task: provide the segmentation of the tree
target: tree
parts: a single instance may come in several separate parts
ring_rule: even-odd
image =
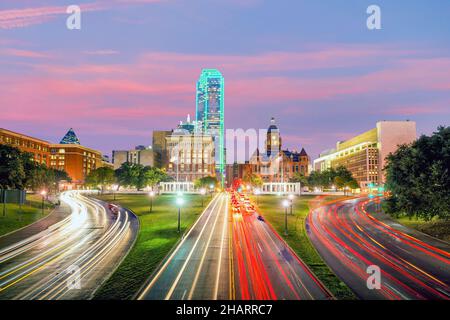
[[[6,145],[0,145],[0,188],[13,189],[23,189],[28,188],[36,191],[44,188],[49,192],[56,191],[59,183],[61,180],[72,181],[66,172],[47,167],[34,161],[32,154],[20,151],[18,148]]]
[[[210,187],[212,184],[215,188],[218,184],[218,181],[216,177],[210,176],[206,176],[195,180],[194,185],[197,188],[210,188]]]
[[[148,185],[153,188],[158,184],[160,183],[160,182],[172,180],[171,179],[164,170],[154,167],[151,168],[151,169],[146,172],[146,177],[147,185]]]
[[[27,177],[27,184],[26,182],[27,187],[35,191],[39,190],[40,189],[49,189],[50,181],[48,181],[52,178],[47,169],[45,165],[41,165],[37,164],[31,168],[28,172]]]
[[[346,183],[346,187],[348,187],[350,189],[358,189],[360,187],[357,181],[355,180],[357,179],[352,178],[352,180],[350,180],[350,181]]]
[[[172,179],[165,171],[158,168],[153,167],[149,166],[145,166],[138,164],[131,164],[127,162],[122,164],[121,167],[116,170],[115,173],[116,180],[119,186],[134,187],[138,190],[142,190],[144,188],[148,186],[153,187],[163,181],[171,181]]]
[[[87,176],[85,180],[85,184],[94,187],[100,187],[101,191],[102,194],[106,185],[109,185],[115,182],[115,177],[114,170],[109,167],[99,167],[99,168],[92,170]]]
[[[150,166],[144,166],[140,164],[135,164],[133,165],[133,169],[135,172],[135,177],[133,181],[133,184],[136,188],[139,191],[146,187],[147,184],[148,172],[150,172],[151,168]]]
[[[333,185],[338,189],[344,189],[344,193],[346,193],[347,188],[351,189],[355,189],[359,188],[357,181],[353,178],[352,174],[345,166],[340,166],[336,168],[330,168],[326,170],[320,172],[316,171],[311,172],[307,179],[307,184],[311,187],[329,188]]]
[[[31,154],[24,154],[18,149],[14,147],[6,145],[0,145],[0,188],[5,189],[24,189],[26,182],[26,173],[24,163],[26,158],[31,158]]]
[[[357,181],[353,178],[352,174],[347,168],[343,166],[336,167],[334,181],[337,188],[340,189],[344,189],[344,194],[348,193],[347,192],[347,189],[355,189],[359,188]]]
[[[302,187],[307,186],[308,186],[308,178],[303,174],[299,172],[295,172],[293,176],[290,180],[294,183],[300,183]]]
[[[314,172],[311,172],[307,179],[308,185],[310,187],[315,188],[322,187],[322,175],[321,173],[317,171],[312,171]]]
[[[391,196],[387,199],[386,208],[388,212],[395,215],[400,213],[411,217],[415,216],[420,217],[426,220],[430,220],[434,217],[445,219],[450,218],[450,127],[440,127],[430,136],[422,136],[412,144],[400,146],[397,151],[387,156],[387,164],[384,169],[386,176],[386,190],[390,192]]]
[[[330,168],[322,172],[322,176],[320,180],[323,188],[330,188],[333,184],[336,177],[337,176],[338,176],[337,172],[334,168]]]
[[[120,186],[131,187],[135,185],[136,178],[138,174],[138,172],[136,169],[135,165],[125,162],[116,170],[115,169],[115,174],[117,182],[120,189]]]
[[[254,188],[257,188],[262,187],[263,183],[263,181],[260,175],[253,173],[246,173],[244,177],[243,178],[243,182],[246,184],[248,184]]]

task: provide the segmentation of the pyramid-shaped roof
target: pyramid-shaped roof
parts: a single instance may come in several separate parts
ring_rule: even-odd
[[[80,142],[73,129],[71,127],[59,143],[62,144],[76,144],[80,145]]]
[[[307,156],[307,154],[304,148],[303,147],[300,153],[300,156]]]

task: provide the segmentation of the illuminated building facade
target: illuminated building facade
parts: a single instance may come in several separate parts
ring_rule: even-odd
[[[65,170],[72,180],[72,184],[77,185],[83,184],[86,176],[91,171],[97,168],[105,165],[101,152],[82,146],[71,128],[65,136],[70,139],[63,139],[61,144],[53,144],[46,141],[42,140],[4,129],[0,129],[0,144],[5,144],[13,146],[24,152],[27,152],[33,155],[33,159],[37,162],[58,170]]]
[[[263,182],[287,183],[298,173],[308,177],[309,174],[309,168],[310,158],[303,147],[299,153],[298,151],[282,150],[282,140],[279,128],[276,124],[274,118],[272,118],[266,135],[265,152],[261,152],[258,148],[250,159],[246,172],[257,174],[262,178]]]
[[[65,170],[71,178],[73,184],[78,185],[83,184],[85,178],[91,171],[103,166],[103,160],[101,152],[76,144],[50,144],[50,150],[51,154],[50,159],[50,167],[59,170]]]
[[[173,133],[166,137],[167,157],[169,160],[167,167],[167,172],[175,181],[180,182],[187,181],[192,182],[199,178],[207,176],[215,176],[214,142],[212,136],[200,134],[192,134],[183,130],[175,129]]]
[[[212,136],[214,140],[215,150],[216,175],[218,176],[223,185],[225,173],[225,155],[224,132],[224,79],[221,73],[215,69],[203,69],[197,84],[196,103],[196,121],[203,131],[203,134]]]
[[[32,154],[34,161],[41,164],[49,165],[50,157],[50,143],[46,141],[8,130],[0,128],[0,144],[9,145],[17,148],[23,152],[27,152]]]
[[[335,168],[339,166],[343,166],[347,168],[358,182],[362,190],[365,190],[369,184],[379,185],[384,183],[383,169],[386,163],[385,159],[389,153],[395,152],[400,144],[408,144],[412,142],[416,139],[416,123],[412,121],[382,121],[377,123],[375,128],[372,129],[345,141],[338,141],[335,149],[328,150],[321,153],[318,159],[314,160],[314,170],[321,171],[331,168]]]

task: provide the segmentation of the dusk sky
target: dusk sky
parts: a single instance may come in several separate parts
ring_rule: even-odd
[[[430,134],[440,125],[450,125],[450,1],[439,0],[419,1],[344,0],[340,1],[263,0],[156,0],[60,1],[2,0],[0,4],[0,127],[58,143],[68,129],[73,127],[83,145],[111,154],[111,149],[128,149],[140,144],[150,145],[152,130],[171,129],[188,114],[195,118],[195,85],[202,68],[218,68],[225,77],[225,128],[267,128],[272,115],[277,119],[285,147],[300,149],[304,147],[313,159],[323,150],[334,146],[335,142],[372,128],[378,120],[415,120],[419,134]],[[82,30],[66,29],[66,6],[78,3],[82,8]],[[366,26],[366,7],[374,3],[381,7],[382,29],[369,31]]]

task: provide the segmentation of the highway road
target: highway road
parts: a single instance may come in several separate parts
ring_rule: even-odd
[[[88,198],[82,193],[74,191],[68,191],[61,195],[62,206],[70,210],[71,214],[64,219],[52,225],[47,229],[8,246],[0,248],[0,299],[52,300],[61,299],[90,299],[97,288],[106,280],[128,251],[137,233],[138,227],[137,217],[122,209],[117,215],[113,215],[102,202]]]
[[[400,225],[378,210],[377,205],[366,198],[360,198],[328,204],[313,210],[308,217],[306,226],[309,237],[320,254],[331,268],[355,293],[360,299],[390,299],[395,300],[412,299],[416,300],[441,299],[446,300],[450,299],[450,248],[449,244]],[[380,286],[377,288],[373,272],[378,267],[380,271]]]
[[[320,282],[304,263],[295,254],[277,233],[263,218],[263,214],[256,211],[254,206],[250,202],[250,207],[243,205],[241,200],[236,200],[239,213],[233,213],[233,259],[234,280],[232,284],[235,289],[235,298],[239,300],[313,300],[318,299],[322,300],[333,299],[332,295]]]
[[[213,199],[194,225],[164,262],[138,296],[138,299],[173,299],[177,300],[192,299],[231,299],[245,300],[252,299],[331,299],[331,295],[312,274],[306,266],[301,262],[268,224],[257,219],[257,214],[236,215],[231,213],[230,193],[221,193]]]
[[[190,299],[203,300],[230,299],[229,233],[228,222],[229,218],[228,211],[228,194],[220,193],[212,200],[193,226],[163,263],[151,280],[143,289],[137,298],[141,300],[153,299],[162,300],[174,299],[179,300]]]

